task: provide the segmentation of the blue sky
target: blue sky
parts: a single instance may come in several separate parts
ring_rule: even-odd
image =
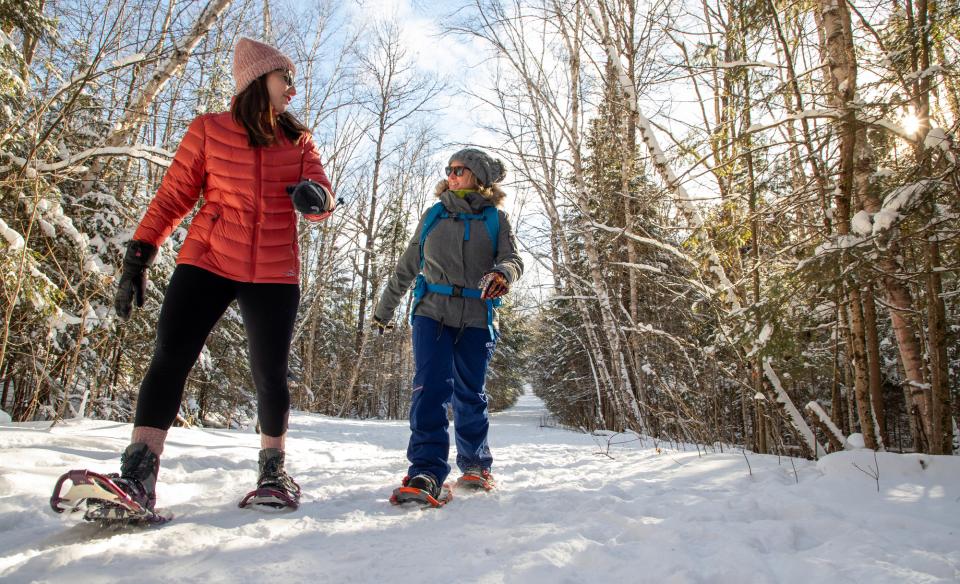
[[[397,24],[401,30],[401,40],[408,56],[420,71],[446,79],[449,88],[433,101],[430,121],[441,143],[440,156],[436,164],[436,178],[441,180],[446,157],[467,144],[480,147],[503,159],[509,169],[505,187],[508,197],[503,207],[510,216],[522,250],[539,242],[545,225],[539,201],[534,194],[525,191],[522,184],[511,184],[518,176],[509,157],[500,155],[495,152],[500,143],[499,137],[481,128],[485,125],[494,126],[502,123],[499,113],[492,110],[481,101],[464,93],[462,87],[469,85],[471,92],[493,94],[495,82],[491,62],[492,48],[483,41],[461,35],[442,35],[445,19],[456,19],[460,24],[473,9],[470,0],[430,2],[414,0],[355,0],[337,7],[340,19],[356,24],[385,18]],[[527,268],[520,286],[540,296],[540,283],[551,281],[541,273],[543,269],[529,252],[521,251]]]

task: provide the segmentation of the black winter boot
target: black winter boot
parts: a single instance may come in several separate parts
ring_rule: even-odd
[[[452,494],[447,486],[439,484],[435,478],[431,475],[424,473],[409,477],[404,477],[401,487],[394,490],[389,502],[395,505],[400,505],[410,502],[437,507],[441,507],[452,499]]]
[[[130,496],[135,502],[143,507],[152,511],[156,501],[156,485],[159,469],[159,458],[144,443],[135,443],[128,446],[121,457],[121,471],[118,478],[113,479],[114,483]]]
[[[435,498],[440,496],[441,488],[435,479],[431,475],[425,474],[419,474],[410,478],[409,478],[404,486],[418,489]]]
[[[284,471],[285,452],[274,448],[260,449],[259,458],[259,468],[258,489],[272,489],[282,492],[294,501],[298,501],[301,490],[299,485]]]

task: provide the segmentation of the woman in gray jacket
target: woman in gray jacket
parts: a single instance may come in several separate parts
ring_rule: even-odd
[[[497,207],[506,196],[498,185],[505,177],[504,163],[475,148],[466,148],[455,153],[449,160],[445,179],[437,185],[438,202],[424,214],[381,297],[374,314],[374,326],[383,332],[410,286],[415,283],[412,321],[415,370],[410,417],[411,435],[407,451],[410,467],[401,487],[395,490],[391,502],[398,504],[411,500],[438,506],[448,498],[442,486],[449,472],[449,440],[446,404],[453,400],[458,467],[464,473],[457,481],[458,486],[490,490],[494,485],[490,470],[493,460],[487,441],[489,422],[484,384],[487,367],[497,342],[496,310],[501,298],[522,274],[523,266],[508,217]]]

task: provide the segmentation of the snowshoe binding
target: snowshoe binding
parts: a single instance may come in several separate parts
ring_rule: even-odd
[[[56,483],[50,502],[52,509],[59,514],[65,511],[74,512],[85,506],[84,519],[104,525],[145,524],[162,524],[170,520],[173,516],[159,514],[154,509],[156,499],[155,488],[159,466],[159,458],[144,444],[138,443],[129,445],[121,457],[121,472],[106,475],[83,469],[69,471],[61,476]]]
[[[477,491],[491,491],[496,487],[496,483],[489,469],[483,469],[480,467],[468,467],[464,472],[462,476],[457,479],[456,486],[459,489]]]
[[[262,508],[279,510],[284,509],[294,510],[298,508],[301,488],[284,470],[285,455],[283,450],[272,448],[260,450],[259,459],[259,476],[256,489],[245,495],[239,504],[240,509],[255,506]]]
[[[422,507],[440,508],[454,498],[448,484],[439,485],[431,475],[420,474],[413,477],[403,477],[402,486],[394,490],[390,500],[392,505],[403,505],[409,503],[418,504]]]

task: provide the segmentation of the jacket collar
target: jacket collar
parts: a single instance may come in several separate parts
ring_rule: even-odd
[[[452,191],[446,190],[439,195],[440,200],[449,211],[467,213],[478,213],[487,207],[494,206],[493,203],[478,192],[471,192],[466,194],[463,198],[459,197]]]

